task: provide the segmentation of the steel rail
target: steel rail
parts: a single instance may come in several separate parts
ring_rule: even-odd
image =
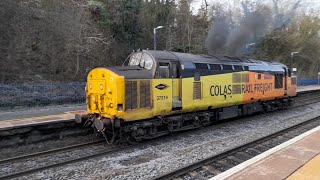
[[[320,96],[315,96],[317,97],[302,98],[302,97],[293,101],[292,105],[289,108],[291,107],[292,108],[294,108],[304,106],[311,104],[317,103],[320,102]]]
[[[32,158],[44,156],[56,153],[62,152],[66,152],[83,147],[89,146],[91,145],[100,144],[106,142],[103,140],[99,140],[97,141],[89,142],[85,143],[68,146],[54,149],[45,151],[42,151],[34,153],[23,155],[15,157],[5,159],[1,159],[0,162],[0,166],[1,164],[12,163],[18,161],[19,161]]]

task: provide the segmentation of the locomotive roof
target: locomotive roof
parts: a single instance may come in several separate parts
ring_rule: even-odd
[[[286,67],[286,66],[280,63],[273,62],[262,60],[257,60],[249,58],[232,57],[228,56],[218,55],[209,55],[201,54],[197,55],[188,53],[184,53],[167,51],[147,50],[145,50],[149,53],[157,60],[161,59],[162,60],[173,60],[180,61],[180,63],[201,63],[216,64],[214,63],[221,64],[244,65],[248,66],[253,65],[259,66],[264,65],[268,65]]]
[[[201,75],[222,74],[226,73],[235,72],[239,70],[232,70],[224,69],[211,71],[211,66],[209,71],[209,69],[201,69],[196,67],[197,63],[200,63],[208,65],[209,64],[217,64],[221,66],[225,65],[242,66],[242,70],[247,70],[255,72],[266,72],[272,74],[284,74],[286,66],[280,63],[258,60],[247,58],[243,58],[224,56],[204,55],[202,54],[198,55],[192,54],[167,51],[144,50],[142,51],[152,56],[157,61],[179,61],[181,65],[181,69],[182,77],[193,77],[195,71],[201,71]],[[139,66],[116,66],[112,67],[107,67],[114,72],[129,79],[144,78],[153,78],[156,66],[149,70]]]

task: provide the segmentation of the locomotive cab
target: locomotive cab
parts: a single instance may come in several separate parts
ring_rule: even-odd
[[[156,67],[154,58],[147,53],[142,51],[133,53],[128,57],[126,62],[121,66],[117,66],[105,68],[96,68],[90,71],[87,78],[86,92],[87,96],[87,109],[89,114],[98,114],[108,118],[112,116],[118,116],[122,117],[121,113],[124,107],[123,101],[125,92],[125,80],[132,79],[150,79],[154,77]]]
[[[150,82],[148,83],[138,82],[141,87],[136,87],[137,83],[136,79],[143,79],[145,80],[153,78],[156,70],[156,65],[155,60],[152,55],[143,51],[131,53],[122,66],[118,66],[103,68],[96,68],[90,71],[87,77],[87,82],[85,90],[86,92],[86,97],[87,111],[90,118],[94,121],[94,119],[107,119],[107,121],[113,120],[117,118],[122,119],[126,119],[124,112],[126,110],[128,111],[142,106],[151,107],[151,97],[144,99],[149,99],[149,103],[144,101],[144,106],[141,98],[133,97],[138,95],[136,90],[143,91],[141,86],[150,86]],[[77,121],[81,123],[81,117],[77,117]],[[150,92],[144,92],[147,94],[150,96]],[[150,91],[150,87],[146,87],[149,91]]]

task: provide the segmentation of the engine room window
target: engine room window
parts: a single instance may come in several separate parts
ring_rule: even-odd
[[[195,65],[192,63],[187,62],[183,64],[183,68],[181,69],[195,69]]]
[[[169,63],[159,63],[158,74],[159,74],[159,78],[169,78],[170,75],[169,70]]]
[[[197,63],[195,63],[196,70],[197,69],[208,69],[208,68],[207,64]]]
[[[211,70],[213,70],[220,71],[221,69],[221,65],[217,64],[211,64],[209,65]]]
[[[233,69],[234,68],[230,65],[223,65],[223,70],[228,70],[232,71]]]
[[[243,71],[243,70],[242,66],[233,66],[235,71]]]

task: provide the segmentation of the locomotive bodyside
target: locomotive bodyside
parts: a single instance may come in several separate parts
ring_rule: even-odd
[[[244,62],[226,61],[214,57],[204,58],[200,56],[190,55],[186,57],[185,54],[179,53],[152,51],[143,51],[131,54],[128,66],[93,69],[89,74],[86,88],[87,102],[87,109],[89,116],[89,121],[93,122],[95,128],[102,132],[107,131],[114,136],[115,132],[110,132],[110,128],[127,133],[132,137],[139,139],[154,137],[159,131],[170,132],[175,130],[195,127],[215,121],[262,111],[266,111],[284,108],[289,105],[290,98],[296,96],[296,78],[291,76],[288,69],[282,64],[248,60]]]

